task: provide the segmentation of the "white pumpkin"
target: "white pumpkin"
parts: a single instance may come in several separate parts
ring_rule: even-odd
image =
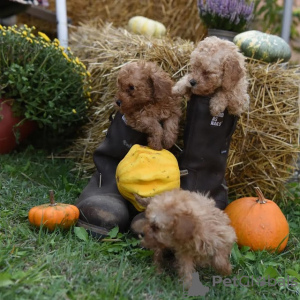
[[[166,30],[165,26],[161,23],[157,21],[141,16],[135,16],[130,19],[128,23],[128,26],[131,31],[137,34],[140,34],[148,36],[161,37],[166,34]]]

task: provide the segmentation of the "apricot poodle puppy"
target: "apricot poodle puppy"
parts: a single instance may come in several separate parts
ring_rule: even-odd
[[[180,97],[172,95],[172,88],[174,84],[169,75],[164,71],[154,62],[139,61],[128,63],[121,68],[118,74],[117,83],[118,90],[116,103],[121,113],[125,115],[126,124],[138,131],[148,134],[148,146],[156,150],[167,149],[171,148],[175,143],[177,139],[178,133],[179,122],[181,114],[181,101]]]
[[[142,242],[143,247],[154,250],[154,261],[159,270],[163,263],[164,251],[172,250],[174,254],[179,274],[183,280],[186,287],[190,286],[192,279],[192,275],[195,271],[196,266],[204,267],[211,266],[219,273],[223,275],[229,275],[231,272],[231,265],[229,259],[232,247],[237,238],[234,229],[230,225],[230,220],[226,213],[216,207],[214,200],[199,193],[176,189],[156,196],[151,199],[147,198],[140,198],[136,199],[143,205],[146,206],[146,221],[143,229],[144,235]]]
[[[227,108],[230,114],[239,116],[248,108],[249,98],[247,91],[248,83],[246,75],[245,60],[244,56],[239,52],[239,48],[234,43],[212,36],[200,41],[191,54],[190,62],[191,72],[179,80],[173,88],[174,95],[189,96],[192,94],[203,96],[213,96],[210,100],[210,112],[212,116],[217,116]]]

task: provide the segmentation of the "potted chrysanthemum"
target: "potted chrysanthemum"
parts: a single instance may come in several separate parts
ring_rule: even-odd
[[[254,1],[240,0],[197,0],[197,4],[200,18],[201,20],[208,30],[208,35],[219,35],[219,34],[227,36],[227,39],[232,39],[236,34],[241,32],[247,30],[250,23],[253,18]]]
[[[14,128],[14,132],[18,132],[17,128],[27,120],[34,121],[40,129],[48,135],[62,140],[74,133],[86,118],[86,113],[90,103],[90,78],[85,66],[78,58],[74,56],[70,49],[64,49],[56,38],[52,41],[42,32],[34,33],[36,28],[30,28],[26,26],[19,27],[15,26],[11,27],[0,26],[0,129],[5,127],[3,126],[5,119],[3,105],[9,105],[12,110],[13,115],[18,121]],[[0,154],[1,152],[1,142],[6,139],[0,139]],[[14,134],[18,138],[18,134]]]

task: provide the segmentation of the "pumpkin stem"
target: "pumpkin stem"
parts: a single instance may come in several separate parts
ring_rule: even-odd
[[[55,202],[54,198],[54,194],[53,190],[51,190],[49,191],[50,201],[50,206],[56,206],[57,204]]]
[[[257,202],[261,204],[264,204],[268,201],[266,201],[264,196],[260,188],[258,187],[254,187],[255,190],[258,197],[258,198]]]

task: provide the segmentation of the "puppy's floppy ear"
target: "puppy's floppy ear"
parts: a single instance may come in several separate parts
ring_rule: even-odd
[[[190,215],[182,215],[177,218],[174,223],[174,236],[177,240],[182,241],[182,242],[187,241],[192,238],[195,229],[194,225],[193,220]]]
[[[156,70],[156,71],[150,73],[150,79],[153,86],[153,95],[155,100],[162,100],[167,98],[171,96],[172,90],[173,82],[171,78],[170,78],[168,74],[161,70]]]
[[[233,89],[240,79],[244,76],[244,72],[240,65],[239,60],[235,57],[231,55],[228,55],[224,61],[223,66],[224,70],[222,86],[227,90]]]

